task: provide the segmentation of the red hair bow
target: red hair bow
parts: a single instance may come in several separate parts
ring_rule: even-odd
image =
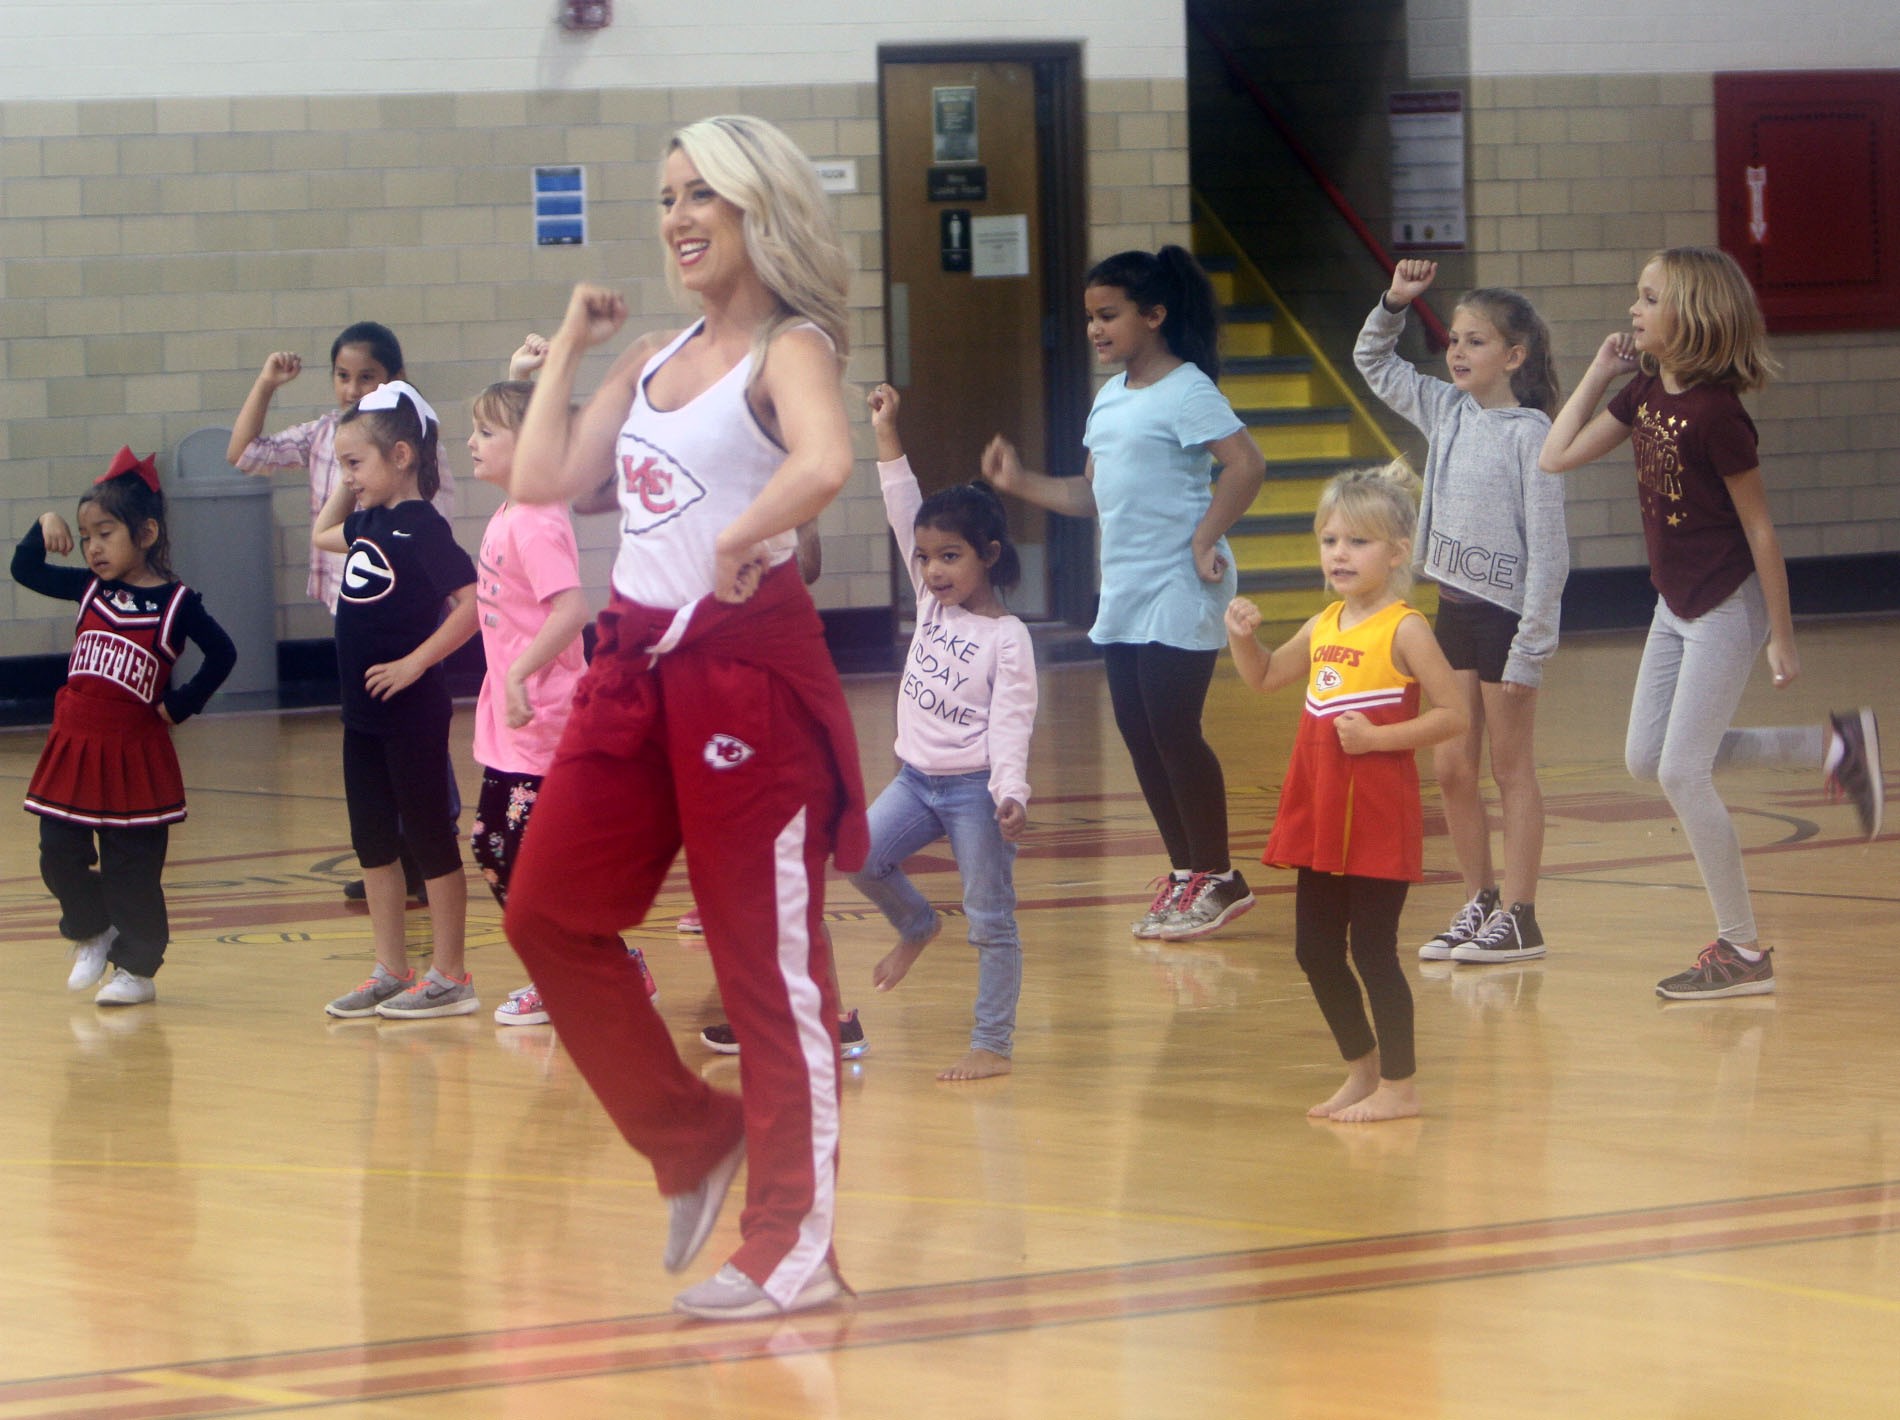
[[[161,490],[155,462],[155,453],[140,459],[135,456],[129,447],[122,447],[106,473],[94,480],[97,485],[127,474],[134,474],[150,489],[155,493]]]

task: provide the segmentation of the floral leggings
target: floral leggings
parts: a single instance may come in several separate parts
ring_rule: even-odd
[[[506,906],[508,884],[520,849],[521,841],[543,779],[538,775],[509,773],[485,768],[472,835],[472,852],[499,905]]]

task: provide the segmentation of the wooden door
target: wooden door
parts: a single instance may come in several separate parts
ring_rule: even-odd
[[[999,431],[1016,443],[1029,467],[1051,468],[1051,357],[1057,341],[1056,308],[1078,304],[1058,299],[1054,277],[1070,278],[1050,239],[1046,153],[1050,96],[1046,69],[1032,59],[896,60],[887,55],[881,65],[889,378],[902,394],[901,428],[913,466],[926,492],[978,477],[982,448]],[[1010,603],[1022,615],[1048,614],[1047,518],[1039,509],[1013,503],[1010,528],[1023,557],[1024,579]]]

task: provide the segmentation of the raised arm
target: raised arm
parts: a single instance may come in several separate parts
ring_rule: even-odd
[[[575,287],[563,324],[551,340],[517,440],[509,495],[521,504],[567,502],[593,492],[611,475],[614,443],[633,401],[637,380],[656,347],[652,336],[640,338],[616,361],[603,382],[578,415],[570,413],[576,375],[585,353],[617,335],[628,315],[623,297],[606,288],[583,283]]]
[[[1097,506],[1092,492],[1093,462],[1091,455],[1082,477],[1057,477],[1024,468],[1014,445],[998,434],[986,448],[981,461],[982,475],[999,491],[1064,515],[1079,517],[1097,516]]]
[[[1235,597],[1229,604],[1225,614],[1225,621],[1236,670],[1247,684],[1256,691],[1269,692],[1303,681],[1309,670],[1311,632],[1317,617],[1309,618],[1294,635],[1276,649],[1270,650],[1260,643],[1257,633],[1264,620],[1256,604],[1246,597]]]
[[[1630,429],[1607,411],[1594,413],[1611,381],[1638,368],[1632,337],[1626,331],[1608,336],[1548,431],[1538,462],[1543,472],[1566,473],[1604,456],[1629,437]]]
[[[356,493],[347,482],[340,480],[313,521],[312,547],[318,551],[341,555],[347,553],[348,545],[342,525],[356,506]]]
[[[275,391],[301,373],[301,358],[293,352],[273,352],[266,359],[235,421],[227,449],[227,462],[237,467],[247,446],[260,435]],[[258,474],[267,471],[263,465],[242,470]]]
[[[770,415],[786,457],[749,506],[716,537],[714,591],[720,601],[744,601],[751,595],[764,568],[763,542],[815,519],[844,487],[852,471],[854,459],[836,357],[829,341],[812,328],[791,328],[773,337],[755,391]]]

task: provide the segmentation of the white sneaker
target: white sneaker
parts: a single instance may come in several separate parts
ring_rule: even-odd
[[[116,929],[110,928],[93,938],[75,944],[72,949],[72,965],[67,984],[69,990],[83,990],[97,983],[105,973],[110,949],[118,936]]]
[[[95,996],[95,1004],[105,1006],[131,1005],[149,1003],[155,1000],[155,985],[152,978],[139,975],[120,967]]]

